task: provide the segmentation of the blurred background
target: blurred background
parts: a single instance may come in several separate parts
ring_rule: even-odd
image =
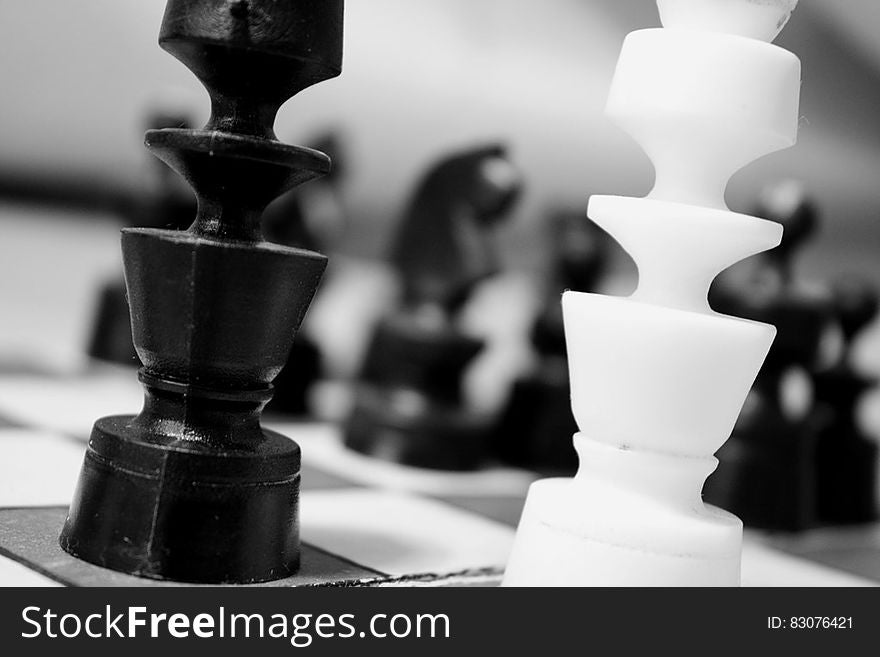
[[[439,154],[474,140],[501,139],[508,142],[528,181],[528,193],[517,211],[516,232],[528,234],[548,203],[582,204],[590,192],[642,193],[650,186],[651,170],[634,144],[602,117],[602,108],[621,42],[627,31],[659,24],[655,4],[648,0],[504,0],[348,0],[343,76],[308,90],[281,111],[277,132],[282,139],[297,142],[320,130],[337,127],[345,135],[349,174],[345,196],[356,213],[345,249],[378,254],[386,226],[395,219],[418,174]],[[172,95],[201,122],[207,115],[207,98],[192,74],[155,45],[164,4],[161,0],[35,0],[25,3],[3,2],[0,128],[0,185],[10,191],[29,185],[109,192],[137,185],[144,161],[141,136],[147,109]],[[878,237],[876,172],[880,161],[880,87],[879,6],[870,0],[803,0],[778,42],[802,58],[804,74],[801,133],[799,146],[751,166],[733,181],[730,204],[741,207],[768,176],[788,175],[804,179],[828,216],[822,242],[830,248],[852,247]]]

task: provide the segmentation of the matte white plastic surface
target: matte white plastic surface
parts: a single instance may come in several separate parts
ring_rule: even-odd
[[[574,438],[581,465],[575,478],[541,480],[531,485],[504,578],[504,585],[627,586],[739,586],[742,523],[731,514],[702,503],[702,485],[717,463],[713,455],[728,437],[776,333],[772,326],[717,314],[708,306],[707,293],[714,276],[738,260],[778,245],[782,231],[777,224],[728,211],[723,197],[730,176],[752,160],[795,143],[801,68],[796,56],[758,39],[773,39],[797,0],[659,0],[665,29],[637,31],[626,38],[610,92],[607,114],[637,140],[655,164],[656,184],[647,199],[593,196],[588,214],[632,255],[639,269],[639,287],[629,299],[566,291],[562,299],[571,383],[572,409],[580,431]]]
[[[637,140],[655,165],[656,179],[651,198],[725,209],[723,194],[728,181],[735,172],[755,159],[795,144],[799,117],[800,63],[794,55],[768,43],[734,35],[653,28],[632,33],[625,39],[605,109],[608,116]]]
[[[698,458],[711,457],[729,436],[747,394],[776,334],[773,326],[706,313],[694,313],[602,295],[568,292],[562,297],[570,368],[572,407],[579,429],[592,440],[626,448]]]
[[[680,28],[736,34],[766,41],[772,41],[786,24],[799,0],[657,0],[663,26],[667,28]]]

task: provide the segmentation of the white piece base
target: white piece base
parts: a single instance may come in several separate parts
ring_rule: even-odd
[[[575,479],[547,479],[536,482],[530,488],[503,581],[503,586],[631,586],[650,587],[693,586],[732,587],[740,585],[740,556],[742,540],[742,523],[735,516],[701,502],[681,507],[671,506],[644,491],[634,493],[616,484],[614,472],[604,473],[598,468],[587,472],[581,471]],[[664,455],[616,449],[578,436],[575,440],[590,444],[588,450],[612,450],[618,452],[612,458],[628,469],[641,470],[646,466],[661,470],[675,459]],[[694,476],[699,477],[706,463],[693,463]],[[608,458],[595,460],[608,465]]]

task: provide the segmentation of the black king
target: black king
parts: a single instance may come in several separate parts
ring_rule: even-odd
[[[299,91],[341,73],[343,0],[168,0],[158,43],[195,73],[211,95],[212,116],[203,130],[164,129],[147,132],[146,146],[187,180],[198,196],[198,215],[188,231],[136,228],[123,230],[122,244],[135,347],[143,365],[139,375],[145,389],[144,407],[139,415],[104,417],[95,423],[76,492],[59,542],[66,551],[90,563],[144,577],[211,583],[264,581],[289,576],[299,568],[299,502],[300,450],[293,441],[260,427],[260,413],[272,394],[271,383],[286,362],[294,336],[316,290],[327,262],[324,255],[263,242],[260,225],[263,208],[281,193],[329,171],[330,161],[323,153],[278,142],[272,129],[279,106]]]

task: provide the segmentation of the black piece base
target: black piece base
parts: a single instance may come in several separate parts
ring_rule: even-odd
[[[63,550],[90,563],[141,577],[199,583],[251,583],[283,578],[295,573],[299,565],[299,519],[300,448],[294,442],[274,432],[263,430],[263,440],[255,444],[241,443],[222,447],[202,441],[163,437],[138,426],[130,415],[101,418],[94,426],[79,482],[60,540]]]
[[[409,466],[453,471],[475,469],[483,464],[487,454],[489,424],[485,418],[452,405],[433,404],[414,391],[380,391],[369,388],[359,393],[354,409],[346,424],[344,442],[351,449],[375,457]],[[406,408],[411,403],[419,407]]]

